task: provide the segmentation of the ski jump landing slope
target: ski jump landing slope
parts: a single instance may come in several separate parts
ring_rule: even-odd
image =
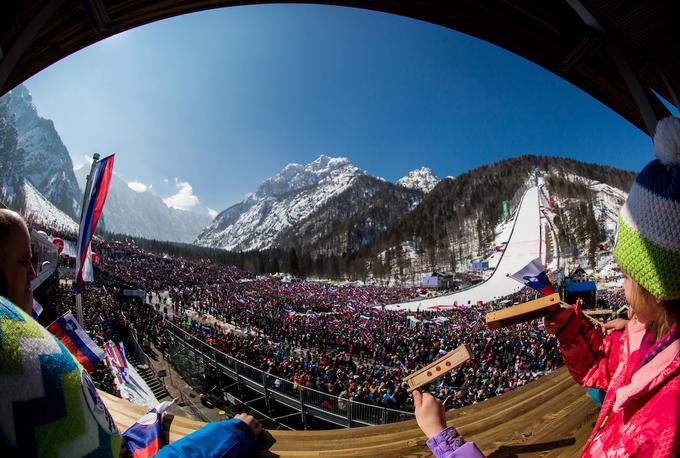
[[[446,412],[447,423],[456,427],[468,441],[474,441],[487,457],[578,457],[593,427],[597,412],[595,405],[587,396],[584,389],[575,383],[564,367],[554,372],[506,394],[470,406]],[[322,457],[335,458],[364,457],[368,458],[433,457],[426,445],[426,438],[413,420],[385,425],[322,431],[294,431],[274,430],[265,432],[263,439],[249,456],[257,458],[289,458]],[[105,393],[99,392],[121,432],[146,413],[146,409]],[[203,423],[183,417],[167,415],[163,426],[171,441],[176,441],[201,427]]]
[[[525,192],[516,215],[510,239],[494,273],[488,280],[463,291],[430,299],[393,304],[385,306],[390,310],[425,310],[454,304],[455,301],[459,305],[475,304],[478,300],[485,302],[514,293],[522,288],[521,284],[506,275],[515,273],[541,254],[541,229],[538,187],[531,187]]]

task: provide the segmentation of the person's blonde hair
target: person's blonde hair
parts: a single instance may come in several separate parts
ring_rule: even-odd
[[[673,324],[678,321],[678,317],[680,310],[680,299],[668,300],[662,300],[658,299],[631,277],[631,281],[632,287],[630,292],[631,300],[628,307],[634,307],[634,312],[641,311],[648,316],[656,316],[654,322],[656,329],[656,341],[665,335]]]

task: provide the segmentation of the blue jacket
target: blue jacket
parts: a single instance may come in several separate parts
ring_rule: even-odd
[[[226,421],[211,422],[189,435],[171,444],[162,447],[155,457],[160,458],[178,458],[182,457],[209,458],[239,458],[245,455],[251,448],[254,442],[254,435],[250,427],[239,419],[234,418]]]

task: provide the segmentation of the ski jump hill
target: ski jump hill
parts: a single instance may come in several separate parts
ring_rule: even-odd
[[[507,275],[513,274],[541,255],[541,225],[538,186],[529,188],[524,194],[516,213],[510,238],[499,262],[491,277],[485,281],[465,290],[430,299],[386,305],[387,310],[422,310],[444,308],[455,304],[462,305],[475,304],[479,301],[487,302],[514,293],[522,288],[521,284]]]
[[[447,412],[447,423],[457,428],[468,441],[474,441],[488,457],[577,457],[591,432],[597,411],[595,405],[587,396],[584,390],[574,382],[564,367],[552,373],[503,395],[469,406]],[[257,448],[250,456],[272,458],[335,457],[431,457],[425,437],[414,420],[386,425],[323,431],[267,431]],[[102,392],[100,393],[120,430],[124,431],[147,411],[143,408]],[[201,427],[203,422],[167,415],[164,426],[171,442],[175,441]]]

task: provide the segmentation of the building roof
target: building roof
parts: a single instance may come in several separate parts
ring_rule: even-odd
[[[497,45],[526,58],[564,78],[594,97],[646,132],[653,128],[650,119],[668,116],[668,112],[652,90],[678,106],[677,97],[680,92],[680,45],[679,8],[676,0],[659,0],[652,2],[640,0],[510,0],[493,2],[478,0],[456,1],[388,0],[324,0],[312,3],[340,5],[376,10],[416,18],[460,31]],[[24,0],[0,2],[0,96],[55,62],[91,44],[110,36],[144,24],[185,13],[219,7],[276,2],[272,1],[192,0]]]

